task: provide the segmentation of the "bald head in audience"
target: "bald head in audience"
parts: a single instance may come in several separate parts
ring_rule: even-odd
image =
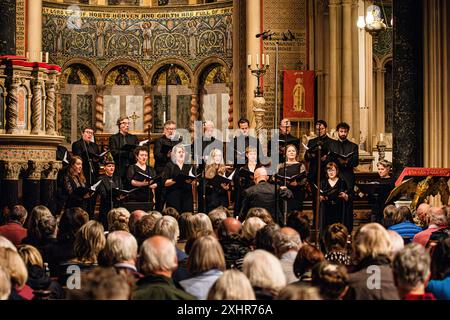
[[[424,226],[428,224],[428,220],[427,218],[428,212],[431,206],[430,205],[426,203],[421,203],[416,210],[416,216],[419,223]]]
[[[227,234],[237,234],[241,230],[242,226],[241,222],[235,218],[229,217],[225,219],[222,222],[224,228],[227,232]]]

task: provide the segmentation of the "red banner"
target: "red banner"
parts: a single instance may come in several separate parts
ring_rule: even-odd
[[[284,73],[284,90],[283,99],[284,103],[283,114],[283,118],[296,119],[314,119],[314,71],[290,70],[286,70]]]
[[[450,168],[432,168],[412,167],[405,167],[395,183],[396,186],[400,185],[403,180],[405,177],[418,176],[422,176],[424,177],[429,176],[446,177],[450,177]]]

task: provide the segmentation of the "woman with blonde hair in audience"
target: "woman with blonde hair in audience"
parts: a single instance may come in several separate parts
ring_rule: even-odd
[[[82,271],[86,270],[90,270],[98,266],[98,254],[104,249],[106,242],[103,225],[97,221],[91,220],[81,227],[76,234],[73,251],[74,253],[74,258],[60,265],[60,283],[65,283],[65,279],[67,276],[67,271],[70,266],[78,266]]]
[[[237,270],[226,270],[221,277],[217,279],[217,280],[211,288],[208,294],[208,300],[254,300],[256,299],[250,282],[244,273]]]
[[[108,232],[119,231],[121,231],[120,230],[129,232],[129,229],[128,224],[130,216],[130,212],[125,208],[121,207],[117,208],[114,208],[109,211],[107,216],[108,224]]]
[[[198,238],[194,243],[190,252],[187,264],[187,269],[192,277],[180,282],[181,287],[183,287],[185,291],[195,296],[201,300],[205,300],[211,287],[218,278],[222,275],[225,268],[225,257],[221,245],[215,237],[210,235]]]
[[[212,223],[208,216],[206,214],[202,213],[198,213],[187,217],[186,224],[186,238],[188,239],[194,234],[198,231],[203,230],[207,230],[214,231],[213,228]]]
[[[261,219],[264,223],[269,224],[274,224],[273,218],[271,214],[265,208],[255,207],[250,209],[249,210],[246,217],[246,219],[247,219],[251,217],[257,217]]]
[[[353,243],[353,250],[356,261],[355,272],[349,274],[349,284],[350,288],[347,296],[349,299],[364,300],[398,300],[399,296],[395,285],[391,265],[390,266],[391,243],[389,235],[386,229],[378,223],[368,223],[359,228],[356,232]],[[375,271],[378,276],[376,285],[368,285],[368,283],[372,283],[369,277],[373,277]]]
[[[9,248],[0,248],[0,266],[4,268],[9,275],[11,283],[11,290],[9,300],[32,300],[34,297],[33,290],[26,284],[28,277],[28,272],[24,262],[19,254],[15,251]]]
[[[318,288],[309,285],[296,283],[291,283],[281,290],[279,294],[275,300],[322,300],[321,296],[320,296]]]
[[[11,280],[9,274],[9,273],[4,267],[0,266],[0,301],[8,299],[10,295],[11,291]]]
[[[257,249],[257,250],[247,253],[244,259],[242,267],[244,273],[250,281],[254,290],[255,294],[257,300],[272,300],[277,296],[281,289],[286,286],[286,278],[279,260],[272,254],[264,250]]]
[[[38,299],[64,299],[64,292],[60,285],[56,282],[51,280],[51,279],[46,273],[46,268],[42,257],[38,249],[30,245],[22,245],[18,247],[18,252],[22,258],[27,268],[28,276],[27,284],[34,290],[34,293]]]

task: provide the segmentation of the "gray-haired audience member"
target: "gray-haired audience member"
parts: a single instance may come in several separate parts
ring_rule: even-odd
[[[146,276],[137,282],[137,288],[132,295],[132,300],[191,300],[196,298],[177,288],[172,279],[172,273],[178,267],[175,246],[171,240],[162,236],[153,236],[142,243],[139,254],[139,269]]]
[[[107,257],[109,261],[117,270],[122,271],[128,274],[133,275],[137,273],[136,263],[137,257],[137,251],[138,249],[137,242],[133,235],[125,231],[115,231],[107,235],[108,236],[106,240],[105,251]]]
[[[397,289],[402,300],[435,300],[433,293],[425,293],[425,289],[431,274],[430,269],[430,257],[423,246],[416,244],[408,244],[404,249],[397,253],[393,261],[393,272]]]
[[[283,227],[275,232],[274,240],[274,244],[275,252],[280,261],[284,274],[285,274],[287,283],[292,283],[298,280],[293,271],[293,267],[295,259],[297,255],[298,251],[302,245],[302,240],[301,242],[300,236],[297,231],[289,227]]]

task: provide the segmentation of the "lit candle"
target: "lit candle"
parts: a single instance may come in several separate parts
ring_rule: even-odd
[[[40,56],[39,62],[43,62],[43,53],[41,50],[40,54],[39,58]]]
[[[379,142],[383,142],[384,140],[384,135],[385,134],[381,133],[379,135]]]
[[[262,54],[262,64],[264,67],[265,63],[265,56],[266,55]]]
[[[163,125],[166,121],[166,111],[164,111],[163,114]]]
[[[45,62],[48,63],[49,61],[49,52],[46,52],[45,55]]]
[[[251,66],[252,61],[250,60],[252,60],[251,55],[250,53],[247,58],[247,63],[248,67],[252,67]]]
[[[258,67],[259,63],[259,54],[256,54],[256,64]]]
[[[267,53],[266,58],[266,63],[268,67],[270,65],[269,60],[269,56]]]

